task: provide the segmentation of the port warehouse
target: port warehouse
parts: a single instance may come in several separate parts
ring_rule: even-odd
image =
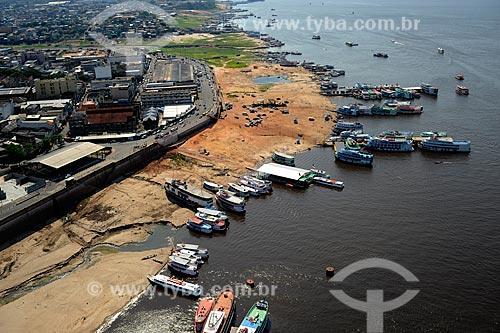
[[[77,174],[73,177],[73,181],[67,183],[61,182],[55,184],[56,190],[48,195],[42,195],[38,192],[34,192],[27,196],[19,199],[0,210],[0,242],[5,243],[30,230],[36,230],[67,214],[82,200],[103,189],[109,184],[142,168],[152,161],[161,157],[169,150],[175,148],[174,144],[187,138],[201,129],[211,124],[216,117],[206,117],[198,122],[185,127],[174,135],[167,141],[167,145],[152,144],[119,160],[113,160],[107,159],[98,164],[97,168]]]
[[[314,175],[310,170],[303,169],[279,164],[275,163],[267,163],[258,168],[257,171],[261,177],[268,179],[285,185],[290,184],[296,187],[302,188],[306,188],[311,182]]]

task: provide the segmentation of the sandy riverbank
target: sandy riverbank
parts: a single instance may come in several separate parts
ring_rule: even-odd
[[[0,296],[5,297],[20,284],[24,287],[46,281],[50,277],[70,270],[82,262],[84,249],[96,244],[104,242],[120,245],[128,242],[145,240],[152,224],[159,223],[169,223],[180,227],[192,213],[171,203],[166,199],[162,184],[165,176],[180,178],[199,186],[204,179],[226,184],[268,158],[276,150],[291,153],[307,149],[319,143],[330,133],[332,122],[323,120],[326,111],[333,108],[328,98],[319,95],[319,84],[312,80],[312,74],[300,68],[286,68],[260,63],[243,70],[219,68],[215,71],[226,101],[234,105],[233,109],[223,113],[224,118],[208,129],[190,139],[176,151],[151,164],[131,177],[110,186],[81,203],[75,212],[0,252]],[[8,332],[32,331],[36,330],[57,332],[78,331],[93,331],[101,325],[105,318],[122,308],[132,298],[128,296],[119,297],[104,292],[98,297],[92,297],[87,291],[88,282],[99,281],[105,289],[111,284],[145,284],[145,275],[157,271],[160,265],[150,260],[140,260],[146,253],[105,253],[93,256],[92,265],[86,264],[75,272],[14,300],[0,307],[0,319]],[[274,99],[288,100],[289,115],[278,111],[268,112],[268,108],[258,112],[267,114],[261,125],[257,127],[245,127],[243,103],[247,105],[258,99]],[[290,82],[262,86],[253,82],[252,78],[269,75],[286,75]],[[300,145],[295,143],[299,133],[303,134]],[[299,118],[298,124],[294,124],[293,118]],[[208,156],[199,152],[207,150]],[[168,253],[163,248],[162,257]]]

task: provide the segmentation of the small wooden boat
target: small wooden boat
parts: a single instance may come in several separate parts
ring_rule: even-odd
[[[339,189],[343,189],[344,187],[344,183],[341,181],[336,180],[323,177],[314,177],[312,181],[316,183],[322,185]]]
[[[203,326],[214,304],[215,303],[213,299],[202,299],[199,305],[195,316],[194,323],[194,329],[196,333],[201,333],[203,329]]]

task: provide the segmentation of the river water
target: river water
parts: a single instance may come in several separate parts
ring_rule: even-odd
[[[366,313],[349,308],[331,295],[329,289],[341,289],[354,298],[365,301],[367,289],[384,289],[385,300],[393,299],[408,289],[419,289],[419,294],[406,305],[384,314],[385,332],[500,332],[500,289],[497,282],[500,274],[500,204],[500,158],[498,138],[500,115],[498,106],[500,67],[499,53],[500,5],[497,1],[355,1],[323,1],[268,0],[240,6],[263,18],[307,20],[307,16],[351,19],[392,18],[399,21],[402,16],[421,20],[418,31],[319,31],[321,40],[311,40],[313,32],[308,30],[262,30],[286,43],[282,50],[303,52],[289,59],[314,61],[346,70],[346,76],[337,78],[340,86],[357,83],[398,83],[405,87],[427,82],[441,87],[438,98],[423,97],[414,103],[425,107],[421,116],[377,117],[360,118],[367,133],[376,134],[387,129],[419,131],[442,130],[457,139],[472,140],[472,152],[467,155],[430,154],[419,151],[406,154],[375,153],[373,168],[369,169],[335,163],[331,148],[316,148],[295,157],[297,166],[308,168],[313,164],[347,185],[342,192],[316,186],[300,191],[277,186],[270,196],[248,201],[246,217],[231,217],[231,227],[225,236],[201,237],[182,229],[175,231],[167,227],[158,227],[150,240],[132,250],[165,246],[168,241],[197,243],[210,249],[210,259],[201,269],[199,278],[194,280],[207,290],[213,286],[236,285],[250,278],[267,286],[277,286],[274,295],[268,295],[273,332],[366,332]],[[173,299],[157,295],[142,297],[107,328],[106,332],[191,332],[196,303],[188,299]],[[415,283],[406,282],[399,274],[383,269],[365,269],[350,276],[342,283],[329,282],[324,273],[325,266],[335,266],[337,270],[357,261],[374,257],[387,259],[403,265],[420,280]],[[240,295],[237,299],[237,324],[259,295]],[[471,94],[467,97],[455,95],[455,73],[463,73]],[[388,59],[374,58],[373,52],[389,53]],[[247,19],[245,28],[254,31],[252,19]],[[360,43],[357,47],[346,47],[344,41]],[[350,99],[336,99],[334,103],[347,104]],[[443,56],[436,53],[438,46],[445,49]]]

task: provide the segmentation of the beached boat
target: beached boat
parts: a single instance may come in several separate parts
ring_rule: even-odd
[[[210,208],[204,207],[206,208],[197,208],[197,212],[208,215],[216,217],[221,220],[228,220],[228,216],[223,211],[217,210],[214,207]]]
[[[245,200],[234,195],[229,192],[229,191],[222,190],[216,193],[216,200],[219,205],[223,208],[232,211],[236,213],[243,214],[246,212],[245,209]]]
[[[194,318],[194,331],[197,333],[201,333],[203,330],[204,322],[205,324],[207,318],[215,303],[215,300],[209,298],[207,299],[203,299],[201,300]]]
[[[235,311],[235,307],[234,300],[235,297],[233,291],[226,290],[221,292],[207,318],[205,323],[203,327],[203,333],[228,333],[230,329],[233,319]]]
[[[346,148],[342,148],[334,153],[335,159],[342,162],[351,164],[367,166],[371,166],[373,162],[373,155],[371,154],[363,153],[358,150],[354,150]]]
[[[199,255],[204,259],[208,258],[209,256],[208,249],[200,247],[200,246],[196,244],[178,243],[175,247],[176,250],[185,250],[193,252],[195,254]]]
[[[181,181],[177,179],[169,178],[165,178],[165,182],[164,186],[167,197],[187,206],[191,208],[202,207],[208,206],[213,204],[213,199],[212,195],[208,192]]]
[[[197,276],[199,272],[198,273],[198,269],[197,265],[192,264],[191,261],[182,258],[176,257],[169,257],[167,264],[168,267],[173,271],[184,274],[192,276]]]
[[[267,326],[269,321],[269,316],[268,314],[269,310],[269,306],[267,300],[258,300],[250,309],[243,320],[238,328],[237,333],[261,333],[265,332]]]
[[[469,89],[467,87],[463,86],[457,85],[455,90],[457,94],[462,95],[469,95]]]
[[[274,152],[272,156],[272,161],[276,163],[291,166],[295,166],[294,158],[295,157],[290,155],[278,152]]]
[[[243,187],[239,184],[233,183],[228,183],[228,189],[233,192],[237,195],[244,198],[248,198],[250,195],[250,194],[247,189]]]
[[[211,182],[205,181],[203,183],[203,188],[212,192],[216,192],[223,188],[223,186],[219,184]]]
[[[398,152],[410,152],[414,150],[412,140],[404,137],[386,137],[384,138],[377,137],[370,139],[365,147],[366,149],[379,151]]]
[[[455,77],[457,80],[464,80],[464,75],[462,74],[456,74]]]
[[[213,230],[212,226],[202,220],[195,217],[194,217],[187,221],[187,228],[195,232],[197,232],[205,234],[212,234]]]
[[[423,92],[429,95],[437,96],[439,91],[439,88],[426,83],[421,83],[421,88]]]
[[[314,177],[312,182],[322,185],[339,189],[343,189],[344,187],[344,183],[341,181],[336,180],[327,178],[325,177]]]
[[[198,266],[200,266],[205,263],[204,262],[201,258],[201,256],[193,254],[193,253],[177,251],[173,251],[170,257],[176,257],[190,261],[190,263],[195,264]]]
[[[164,275],[159,274],[154,276],[148,275],[147,278],[150,283],[170,290],[177,294],[180,294],[184,296],[190,296],[199,297],[202,291],[200,286],[197,284],[190,283]]]
[[[332,131],[337,134],[347,130],[359,130],[363,131],[363,124],[358,122],[337,122],[333,128]]]
[[[421,143],[417,144],[420,149],[429,151],[438,152],[452,152],[469,153],[471,150],[470,141],[462,140],[458,141],[435,138],[428,139],[424,139]]]

